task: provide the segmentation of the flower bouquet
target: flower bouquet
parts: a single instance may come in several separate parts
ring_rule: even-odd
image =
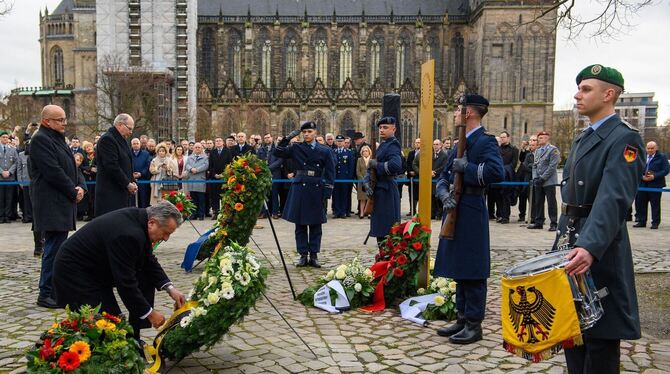
[[[145,366],[140,352],[138,343],[132,338],[132,328],[123,318],[105,313],[100,314],[99,309],[84,305],[76,313],[66,308],[67,318],[59,322],[54,323],[48,331],[42,334],[40,340],[27,354],[27,373],[63,373],[67,372],[84,373],[142,373]]]
[[[314,306],[314,294],[323,286],[332,280],[336,280],[341,283],[345,292],[351,308],[357,308],[369,304],[375,287],[372,282],[374,278],[372,271],[361,264],[358,258],[354,258],[352,262],[348,264],[342,264],[335,269],[331,270],[324,276],[318,279],[316,283],[303,291],[298,298],[303,305],[310,306]],[[337,296],[335,291],[331,290],[331,299],[334,305]]]
[[[253,255],[253,250],[233,242],[225,247],[219,242],[211,258],[207,261],[200,277],[194,282],[194,286],[188,297],[188,304],[194,306],[185,313],[180,314],[170,325],[170,330],[164,333],[158,349],[162,357],[179,360],[198,350],[203,346],[210,347],[219,341],[231,326],[247,314],[265,288],[265,282],[268,272],[266,268],[262,267]]]
[[[227,165],[225,170],[222,174],[222,178],[226,178],[221,189],[221,209],[214,227],[214,231],[202,246],[197,259],[204,259],[210,256],[217,244],[223,241],[225,244],[235,242],[241,245],[246,245],[271,186],[271,175],[266,162],[259,159],[254,155],[238,156],[234,161]]]
[[[442,277],[432,278],[427,289],[420,288],[416,291],[419,295],[430,294],[436,294],[432,304],[429,304],[423,312],[422,317],[427,320],[445,320],[449,321],[455,319],[457,314],[455,298],[456,300],[456,282],[450,279]]]
[[[186,219],[191,216],[193,212],[196,208],[195,204],[191,200],[190,195],[180,192],[176,191],[172,191],[164,194],[163,198],[171,203],[181,212],[182,216]]]

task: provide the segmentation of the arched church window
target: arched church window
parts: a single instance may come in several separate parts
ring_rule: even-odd
[[[282,130],[282,134],[287,134],[296,129],[298,126],[294,117],[290,115],[287,115],[284,119],[281,126]]]
[[[380,78],[380,67],[381,47],[379,41],[375,39],[376,40],[372,40],[370,47],[370,84],[373,84],[376,80]]]
[[[325,116],[323,112],[317,110],[314,115],[313,121],[316,125],[319,132],[325,133],[326,131],[326,127],[327,121]]]
[[[346,111],[343,116],[342,119],[340,126],[340,134],[345,135],[354,130],[354,122],[353,117],[351,111]]]
[[[262,49],[262,55],[261,78],[266,87],[271,88],[271,57],[272,49],[270,40],[265,40]]]
[[[407,148],[412,147],[414,140],[414,125],[411,119],[408,115],[403,116],[401,137],[402,141],[402,147]]]
[[[404,72],[405,72],[406,55],[405,51],[407,46],[404,40],[400,39],[397,43],[396,54],[396,74],[395,87],[398,88],[401,86],[404,80],[405,76]]]
[[[319,40],[316,45],[315,58],[315,78],[319,78],[326,87],[327,85],[327,52],[327,48],[325,40]]]
[[[64,73],[63,52],[60,47],[54,47],[52,54],[52,74],[53,82],[54,86],[62,86],[64,83]]]
[[[286,79],[291,78],[289,79],[295,80],[297,75],[297,44],[295,40],[291,39],[288,44],[286,48]]]
[[[202,39],[202,48],[200,49],[201,59],[201,79],[206,82],[211,90],[214,91],[217,87],[217,72],[216,49],[216,43],[213,29],[207,28],[203,30]]]
[[[351,78],[352,64],[352,46],[350,40],[344,39],[340,48],[340,85],[342,85],[347,78]]]
[[[441,139],[442,137],[442,125],[441,121],[439,117],[435,116],[434,118],[433,125],[433,133],[434,139]]]

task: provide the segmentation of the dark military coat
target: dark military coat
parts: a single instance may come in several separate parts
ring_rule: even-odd
[[[281,217],[290,222],[302,225],[309,225],[326,223],[326,216],[323,200],[331,197],[333,188],[335,173],[335,162],[331,148],[317,143],[313,150],[311,144],[303,142],[288,146],[283,140],[275,149],[274,154],[279,157],[295,160],[296,171],[287,198],[287,202]],[[314,176],[303,175],[311,171]]]
[[[396,223],[400,221],[400,198],[395,176],[404,172],[401,155],[401,147],[398,141],[394,136],[382,142],[377,149],[375,157],[377,164],[376,168],[377,176],[377,182],[374,191],[374,209],[371,218],[370,237],[384,237],[389,234],[391,227]],[[369,181],[369,171],[365,179]]]
[[[449,277],[455,279],[487,279],[490,274],[490,249],[488,212],[484,196],[480,195],[463,193],[458,207],[455,236],[453,240],[440,239],[439,242],[434,271],[436,277]],[[485,133],[485,129],[481,127],[473,132],[467,139],[466,154],[468,161],[468,165],[464,173],[463,186],[483,188],[490,184],[502,181],[505,174],[499,149],[495,136]],[[439,183],[443,180],[447,180],[449,184],[453,184],[454,174],[450,172],[457,152],[450,152],[447,166],[438,179],[438,192],[443,188],[448,188],[446,183]]]
[[[573,223],[578,235],[573,238],[575,247],[583,247],[593,255],[595,259],[591,267],[592,276],[597,289],[607,287],[610,294],[602,299],[604,315],[593,327],[585,331],[586,336],[604,339],[640,339],[640,325],[631,249],[625,218],[634,198],[644,170],[646,158],[642,141],[638,132],[615,115],[602,124],[594,133],[582,140],[585,133],[580,134],[574,142],[564,167],[561,189],[562,202],[573,205],[593,205],[589,215]],[[559,221],[557,237],[566,230],[569,218],[563,214]]]

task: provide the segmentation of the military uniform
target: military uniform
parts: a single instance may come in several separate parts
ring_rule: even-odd
[[[558,148],[551,144],[547,144],[535,150],[532,173],[533,177],[533,182],[532,217],[535,219],[531,228],[542,228],[545,220],[544,207],[545,198],[548,206],[548,213],[550,220],[550,229],[556,227],[558,215],[556,196],[556,185],[558,184],[557,169],[561,157]],[[545,132],[541,132],[537,135],[549,134]]]
[[[346,183],[340,182],[335,184],[333,192],[332,203],[332,210],[335,218],[342,218],[350,216],[351,183]],[[355,159],[351,150],[344,148],[337,148],[334,150],[335,154],[336,164],[335,179],[340,180],[349,180],[353,178],[353,176],[355,165]],[[340,138],[345,139],[338,135],[337,140]]]
[[[8,178],[0,175],[0,181],[7,182],[16,181],[16,173],[18,162],[18,154],[15,148],[9,146],[9,144],[4,145],[0,145],[0,171],[5,171],[9,172]],[[0,185],[0,223],[8,223],[12,214],[12,210],[14,191],[16,187],[15,185]]]

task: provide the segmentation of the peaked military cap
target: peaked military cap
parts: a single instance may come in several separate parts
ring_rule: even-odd
[[[586,67],[577,75],[576,80],[578,86],[582,80],[591,78],[600,80],[620,87],[624,90],[624,79],[620,72],[613,68],[603,66],[599,64],[595,64]]]
[[[345,139],[345,137],[341,135],[337,135],[335,138],[336,141],[344,141]]]
[[[484,97],[480,95],[476,94],[466,94],[465,97],[465,104],[468,105],[476,105],[488,107],[489,105],[489,101]],[[461,96],[458,100],[458,104],[464,104],[463,101],[463,97]]]
[[[387,116],[379,119],[379,120],[377,123],[377,127],[384,124],[389,124],[396,125],[396,121],[395,117]]]
[[[300,129],[301,131],[309,129],[315,129],[316,131],[316,125],[315,123],[311,121],[307,121],[302,124]]]
[[[361,139],[364,138],[363,134],[360,132],[355,132],[352,137],[353,140]]]

